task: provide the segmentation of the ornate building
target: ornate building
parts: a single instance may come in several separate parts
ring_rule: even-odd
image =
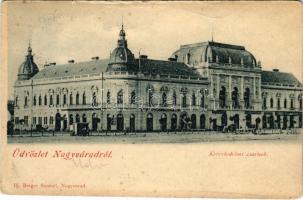
[[[150,59],[145,55],[141,55],[137,59],[128,47],[125,30],[122,25],[119,35],[117,46],[112,52],[109,59],[100,59],[94,56],[91,61],[75,63],[73,59],[63,65],[49,64],[39,71],[34,61],[31,47],[29,47],[25,62],[20,66],[17,80],[14,87],[15,97],[15,129],[34,129],[38,123],[52,130],[71,130],[74,123],[81,122],[88,122],[91,130],[138,131],[174,131],[190,129],[195,130],[220,130],[225,126],[231,125],[235,128],[246,127],[283,128],[302,127],[302,84],[291,74],[276,71],[270,72],[262,71],[260,62],[257,63],[253,55],[242,46],[231,45],[214,42],[208,42],[186,45],[182,45],[167,61]]]

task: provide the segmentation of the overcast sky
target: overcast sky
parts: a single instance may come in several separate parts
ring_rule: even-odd
[[[110,52],[115,47],[123,16],[129,47],[137,57],[140,48],[142,54],[146,54],[151,58],[166,60],[182,44],[201,42],[211,40],[212,29],[215,41],[219,42],[242,45],[262,62],[263,71],[278,68],[282,71],[293,73],[298,79],[302,81],[302,9],[299,2],[267,2],[262,4],[253,2],[194,2],[182,3],[178,2],[140,3],[120,3],[58,2],[29,2],[25,3],[19,2],[9,2],[7,13],[2,13],[8,15],[8,66],[9,94],[12,98],[13,91],[12,87],[15,80],[19,66],[24,61],[29,40],[31,41],[35,61],[41,69],[46,62],[56,62],[61,65],[71,59],[77,61],[85,61],[94,56],[105,58],[109,57]]]

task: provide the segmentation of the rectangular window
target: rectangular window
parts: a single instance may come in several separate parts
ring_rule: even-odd
[[[28,116],[24,116],[24,125],[26,125],[27,127],[28,123]]]
[[[53,123],[53,118],[54,117],[50,116],[50,121],[49,119],[51,126]]]
[[[35,126],[36,122],[36,117],[33,117],[33,123]]]
[[[38,124],[41,125],[42,125],[42,117],[38,117]]]
[[[47,117],[44,117],[44,121],[43,119],[45,125],[46,123],[47,125]]]
[[[15,117],[15,124],[19,124],[19,117]]]

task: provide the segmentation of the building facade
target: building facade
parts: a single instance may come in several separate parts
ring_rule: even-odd
[[[15,119],[15,129],[21,129],[26,130],[35,129],[38,124],[52,130],[71,131],[74,123],[87,122],[91,130],[96,131],[172,131],[195,130],[221,130],[227,126],[232,126],[236,129],[241,127],[286,128],[302,127],[302,85],[292,74],[282,73],[277,70],[270,72],[261,70],[261,62],[256,62],[255,57],[242,46],[224,44],[211,41],[181,46],[167,61],[150,59],[145,55],[140,55],[137,59],[128,47],[125,30],[122,25],[116,47],[112,52],[109,59],[100,59],[94,56],[91,61],[77,63],[72,60],[62,66],[55,63],[46,64],[40,71],[34,61],[31,47],[28,48],[28,53],[18,72],[18,78],[14,85]]]

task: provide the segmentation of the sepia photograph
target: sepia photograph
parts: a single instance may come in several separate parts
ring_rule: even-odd
[[[16,1],[2,3],[2,69],[6,76],[3,80],[6,106],[5,113],[7,120],[2,122],[6,127],[2,147],[8,152],[6,166],[9,178],[6,186],[2,186],[7,190],[26,194],[69,194],[76,190],[81,190],[81,194],[168,196],[244,197],[294,197],[301,193],[301,134],[303,129],[302,6],[299,2],[101,2],[52,2]],[[56,172],[43,180],[49,180],[44,183],[36,183],[32,175],[13,175],[22,162],[27,166],[34,161],[36,168],[40,165],[58,166],[68,162],[77,168],[106,168],[115,158],[116,167],[125,162],[124,157],[132,156],[129,166],[135,165],[134,160],[145,162],[144,151],[154,154],[154,148],[167,154],[151,160],[165,162],[167,167],[171,165],[166,156],[177,157],[173,152],[174,148],[186,149],[189,156],[205,154],[199,160],[196,156],[192,161],[178,158],[181,168],[192,162],[192,167],[199,166],[204,159],[226,159],[222,163],[234,162],[234,159],[243,159],[257,160],[252,167],[259,162],[268,165],[274,164],[274,159],[280,159],[283,167],[291,159],[293,174],[289,175],[283,170],[278,180],[285,180],[285,184],[297,177],[291,188],[277,194],[261,185],[271,186],[262,178],[255,178],[262,183],[251,190],[236,190],[232,187],[216,186],[197,189],[199,180],[206,176],[208,169],[199,175],[182,173],[171,180],[172,174],[167,173],[168,181],[185,177],[193,179],[188,186],[158,181],[147,178],[145,187],[159,183],[159,188],[145,191],[138,187],[116,182],[122,188],[109,186],[99,191],[95,184],[89,190],[89,182],[71,183],[53,183]],[[280,146],[282,152],[297,152],[291,157],[278,158],[273,155]],[[211,172],[207,177],[208,182],[218,181]],[[225,174],[217,178],[225,179],[233,175]],[[214,190],[224,187],[223,194]],[[251,183],[243,180],[248,189]],[[53,159],[42,164],[43,159]],[[129,182],[129,176],[121,179]],[[273,176],[263,171],[266,177]],[[106,164],[95,160],[106,160]],[[194,148],[206,149],[200,151]]]

